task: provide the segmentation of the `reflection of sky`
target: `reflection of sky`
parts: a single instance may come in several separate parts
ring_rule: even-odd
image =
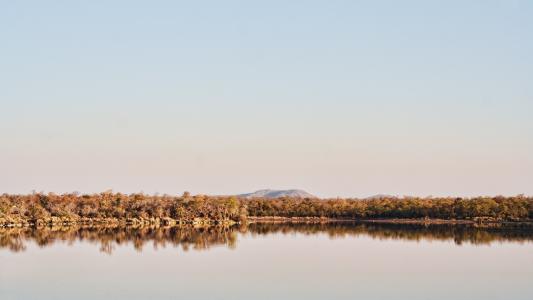
[[[365,196],[376,193],[430,195],[533,194],[533,122],[531,116],[533,109],[533,3],[529,1],[314,1],[282,1],[244,2],[240,1],[176,2],[88,1],[80,2],[4,1],[0,5],[0,139],[0,192],[29,192],[33,189],[60,192],[93,192],[111,188],[124,192],[203,193],[224,194],[250,191],[260,188],[302,188],[321,196]]]
[[[94,244],[76,243],[73,247],[60,243],[40,249],[32,243],[25,252],[15,254],[0,250],[0,296],[4,299],[235,299],[502,299],[532,299],[533,258],[531,244],[502,243],[489,246],[456,245],[452,242],[426,241],[379,240],[366,237],[331,239],[325,235],[273,234],[265,236],[240,235],[237,249],[232,250],[222,246],[213,248],[208,251],[183,251],[171,247],[155,250],[147,245],[141,253],[128,246],[117,247],[111,256],[98,253]]]

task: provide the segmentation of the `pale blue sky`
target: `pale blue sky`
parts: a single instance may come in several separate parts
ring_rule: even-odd
[[[26,193],[32,190],[96,192],[110,188],[124,192],[196,193],[219,194],[247,192],[261,188],[301,188],[320,196],[365,196],[377,193],[421,195],[456,195],[533,194],[533,1],[501,1],[188,1],[2,1],[0,11],[0,192]]]

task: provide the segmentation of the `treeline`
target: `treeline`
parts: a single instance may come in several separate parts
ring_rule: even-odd
[[[310,216],[343,219],[389,219],[393,218],[404,219],[414,219],[425,218],[451,220],[466,220],[483,219],[501,221],[515,221],[533,219],[533,198],[521,196],[513,197],[501,197],[451,198],[419,198],[413,197],[399,198],[384,198],[369,200],[339,199],[322,200],[312,199],[253,199],[247,201],[247,212],[251,216],[305,217]]]
[[[74,193],[61,195],[36,193],[31,195],[12,195],[4,194],[0,196],[0,224],[19,223],[43,224],[52,223],[108,223],[112,222],[172,224],[177,223],[204,223],[224,221],[239,221],[246,218],[247,212],[243,204],[235,197],[209,197],[200,195],[194,196],[185,193],[181,196],[159,196],[140,194],[126,194],[106,192],[100,194],[80,195]]]
[[[143,222],[168,224],[181,223],[206,223],[223,221],[242,222],[248,217],[313,217],[339,219],[420,219],[425,218],[451,220],[523,221],[533,220],[533,198],[524,196],[508,197],[448,198],[385,198],[369,200],[345,199],[312,199],[290,198],[268,199],[240,199],[233,196],[225,197],[183,194],[182,196],[131,194],[105,192],[100,194],[80,195],[74,193],[61,195],[37,193],[29,195],[14,195],[4,194],[0,196],[0,225],[19,224],[104,222]]]

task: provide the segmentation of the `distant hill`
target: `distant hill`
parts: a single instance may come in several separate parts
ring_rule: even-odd
[[[278,198],[282,197],[301,198],[317,198],[317,197],[305,191],[296,189],[285,190],[281,190],[263,189],[264,190],[259,190],[252,193],[241,194],[236,196],[243,198]]]
[[[378,194],[376,195],[370,196],[365,198],[365,200],[376,200],[388,198],[389,199],[397,199],[398,197],[396,196],[384,194]]]

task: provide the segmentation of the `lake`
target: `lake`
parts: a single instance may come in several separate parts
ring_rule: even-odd
[[[247,226],[194,228],[72,228],[0,229],[0,299],[202,299],[500,299],[533,299],[533,232],[532,228],[502,227],[479,228],[472,226],[431,225],[365,224],[344,222],[327,224],[251,224]]]

